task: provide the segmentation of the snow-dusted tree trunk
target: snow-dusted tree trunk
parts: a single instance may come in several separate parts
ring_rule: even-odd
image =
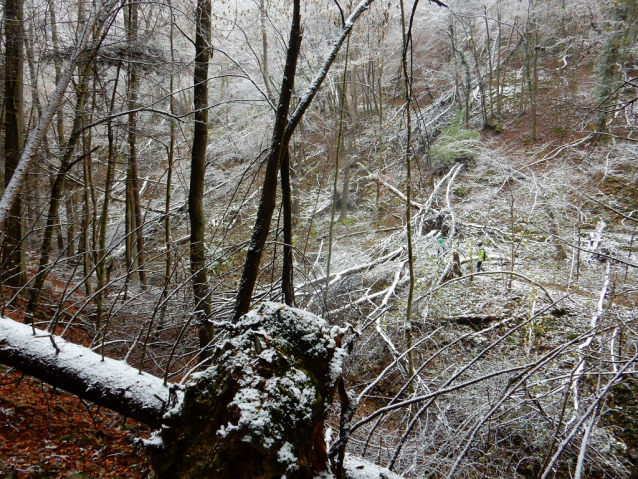
[[[170,387],[164,385],[162,379],[143,373],[121,361],[105,358],[87,348],[70,343],[60,337],[5,318],[0,317],[0,362],[13,367],[25,373],[39,378],[52,385],[154,427],[159,427],[161,418],[169,404]]]
[[[208,144],[208,66],[211,56],[211,0],[198,0],[195,11],[196,23],[195,50],[196,48],[194,75],[193,100],[195,109],[193,139],[191,154],[191,172],[188,202],[188,206],[190,225],[190,263],[193,286],[193,294],[195,302],[195,314],[198,322],[200,346],[204,348],[212,341],[214,334],[213,328],[205,321],[211,313],[209,286],[207,276],[205,237],[206,221],[203,204],[206,164],[206,151]],[[208,355],[207,350],[202,350],[202,357]]]

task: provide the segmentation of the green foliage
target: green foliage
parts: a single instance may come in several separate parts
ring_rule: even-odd
[[[471,188],[464,186],[459,186],[453,189],[453,193],[456,197],[461,199],[466,197],[467,196],[468,196],[471,191]]]
[[[434,143],[430,151],[432,162],[432,166],[434,174],[443,174],[457,162],[461,162],[467,164],[472,164],[478,151],[477,145],[480,135],[478,131],[466,128],[463,121],[462,114],[458,113],[453,123],[442,131]]]

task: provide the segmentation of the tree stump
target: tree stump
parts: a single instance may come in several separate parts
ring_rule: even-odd
[[[329,473],[329,462],[324,439],[324,422],[341,376],[342,366],[346,353],[339,345],[345,330],[328,325],[323,319],[304,311],[274,303],[266,303],[242,317],[238,323],[225,325],[229,337],[213,353],[210,367],[192,378],[186,386],[183,401],[165,416],[163,428],[146,443],[158,479],[200,478],[233,479],[269,479],[273,478],[310,479],[322,473]]]

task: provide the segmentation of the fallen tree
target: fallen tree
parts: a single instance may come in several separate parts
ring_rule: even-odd
[[[160,378],[144,373],[123,362],[104,357],[86,348],[69,342],[60,337],[5,318],[0,317],[0,362],[27,374],[43,380],[51,385],[108,408],[152,427],[160,427],[161,419],[171,402],[170,396],[175,389],[165,385]],[[178,398],[173,394],[173,401]]]
[[[251,312],[235,324],[227,323],[215,325],[228,331],[229,339],[217,347],[212,357],[213,365],[188,384],[182,404],[165,416],[165,426],[149,444],[155,470],[160,478],[195,477],[244,478],[266,477],[309,478],[331,470],[324,438],[324,422],[341,376],[342,362],[346,355],[340,344],[344,330],[330,327],[324,320],[306,312],[274,303],[266,303],[257,310]]]
[[[5,318],[0,318],[0,361],[46,382],[158,429],[146,444],[156,476],[160,479],[198,478],[237,479],[281,477],[303,479],[334,477],[331,471],[340,469],[338,456],[330,462],[324,436],[324,424],[337,390],[346,391],[342,384],[342,364],[347,355],[340,343],[346,329],[331,326],[322,319],[307,312],[275,303],[266,303],[241,318],[237,323],[219,323],[214,326],[226,330],[227,339],[219,343],[212,356],[212,366],[194,376],[182,387],[168,384],[121,361],[105,358],[87,348],[70,343],[60,337]],[[388,471],[350,456],[344,463],[346,478],[368,477],[398,477]]]

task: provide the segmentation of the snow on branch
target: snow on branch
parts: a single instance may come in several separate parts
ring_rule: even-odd
[[[330,275],[330,284],[334,284],[342,278],[357,273],[368,270],[373,267],[388,261],[391,261],[399,257],[404,252],[404,247],[401,247],[387,254],[368,263],[357,265],[352,267]],[[319,285],[326,282],[328,278],[324,274],[324,276],[309,281],[298,286],[297,289],[302,290]]]
[[[165,386],[160,378],[144,373],[139,373],[137,369],[121,361],[103,357],[87,348],[69,342],[61,337],[0,316],[0,361],[25,373],[38,378],[52,385],[153,427],[159,427],[161,418],[173,401],[177,399],[170,386]]]
[[[357,19],[367,10],[374,0],[362,0],[347,19],[338,36],[334,41],[330,50],[324,59],[319,70],[310,84],[302,96],[294,112],[290,115],[286,129],[285,136],[289,139],[292,135],[308,107],[309,107],[327,75],[342,45],[352,29]]]
[[[36,156],[37,151],[44,138],[55,113],[56,113],[75,71],[75,66],[85,53],[95,26],[104,19],[104,14],[110,12],[117,2],[113,0],[104,0],[95,5],[89,20],[87,21],[75,50],[62,69],[63,73],[54,91],[35,128],[29,135],[18,164],[0,200],[0,225],[4,222],[17,196],[30,168]]]

